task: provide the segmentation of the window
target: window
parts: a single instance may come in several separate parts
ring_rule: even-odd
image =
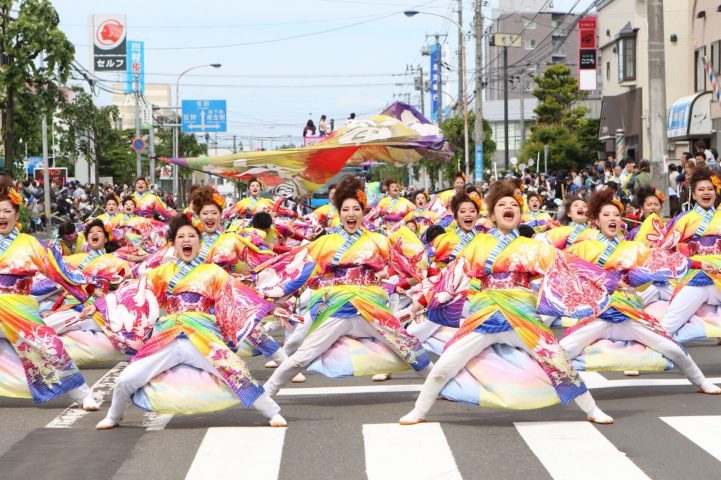
[[[609,82],[610,81],[611,73],[611,66],[610,61],[607,61],[606,64],[606,78]]]
[[[636,38],[635,37],[626,37],[619,39],[617,46],[618,60],[618,70],[619,82],[632,81],[636,79]]]
[[[696,92],[700,92],[705,91],[706,87],[706,74],[702,58],[706,55],[706,50],[705,46],[695,50],[694,54],[695,72],[694,78],[695,90]]]
[[[721,72],[721,40],[711,43],[711,56],[710,61],[714,72],[718,76]]]
[[[527,30],[531,30],[536,29],[536,22],[532,20],[527,18],[523,18],[523,28]]]
[[[524,42],[524,46],[525,50],[534,50],[536,47],[536,40],[532,39],[528,40],[525,40]]]

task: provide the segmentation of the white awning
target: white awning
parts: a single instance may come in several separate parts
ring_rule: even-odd
[[[712,131],[712,124],[710,114],[710,105],[712,97],[712,92],[702,92],[678,99],[669,109],[667,123],[667,137],[669,141],[686,140],[690,139],[710,136]]]

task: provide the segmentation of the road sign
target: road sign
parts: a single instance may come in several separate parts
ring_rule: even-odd
[[[512,34],[496,33],[491,36],[491,46],[500,47],[522,47],[522,39],[521,35]]]
[[[131,144],[131,148],[135,151],[138,152],[142,152],[144,149],[146,145],[144,140],[143,139],[138,137],[133,140]]]
[[[196,132],[227,132],[226,113],[226,100],[182,100],[182,131],[191,133]]]
[[[144,93],[144,41],[135,41],[127,40],[127,63],[126,73],[125,92],[128,93],[134,92],[136,88],[135,82],[138,81],[138,89],[140,93]]]

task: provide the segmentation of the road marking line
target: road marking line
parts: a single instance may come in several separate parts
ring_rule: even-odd
[[[659,417],[665,422],[715,458],[721,461],[721,444],[718,437],[721,430],[721,416],[675,416],[673,417]]]
[[[378,480],[392,478],[426,478],[456,480],[463,480],[440,424],[436,423],[424,423],[412,426],[403,426],[396,424],[363,424],[363,431],[365,450],[366,472],[369,480]],[[403,453],[399,455],[400,448]]]
[[[338,395],[384,393],[397,393],[420,392],[423,384],[405,384],[401,385],[381,385],[330,387],[306,387],[282,388],[277,395],[282,396]],[[634,387],[679,386],[691,386],[690,382],[686,379],[646,379],[634,380],[630,379],[616,380],[609,380],[596,372],[579,372],[584,380],[589,379],[587,386],[590,390],[600,389]],[[707,378],[711,383],[721,384],[721,377]]]
[[[208,429],[198,449],[192,464],[186,476],[186,480],[203,480],[211,478],[215,480],[236,480],[240,477],[251,478],[256,480],[271,479],[277,479],[280,467],[286,428],[260,427],[215,427]]]
[[[96,382],[92,387],[93,395],[99,405],[103,404],[106,398],[110,396],[120,374],[128,364],[128,362],[119,362]],[[91,412],[82,410],[76,402],[74,402],[44,427],[46,428],[71,428],[73,424]]]
[[[554,480],[575,480],[579,478],[606,480],[610,478],[627,479],[650,479],[646,474],[620,451],[590,423],[584,422],[514,422],[515,426],[521,436]]]
[[[146,429],[148,431],[158,431],[163,430],[174,416],[173,414],[161,414],[150,412],[146,412],[143,416],[143,420],[141,423],[141,427]]]

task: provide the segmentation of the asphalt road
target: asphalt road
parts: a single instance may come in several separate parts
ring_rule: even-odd
[[[271,429],[255,411],[235,408],[212,414],[185,416],[158,416],[131,407],[121,428],[99,433],[93,426],[103,417],[109,404],[109,394],[100,411],[84,415],[76,409],[66,410],[71,402],[65,397],[36,408],[30,400],[0,398],[0,478],[4,480],[24,479],[162,479],[277,478],[290,480],[315,479],[412,479],[462,478],[529,479],[650,478],[660,480],[695,479],[721,479],[721,396],[700,395],[674,371],[629,378],[617,373],[590,374],[587,382],[600,406],[617,420],[613,426],[590,425],[574,405],[527,411],[484,410],[448,401],[438,401],[423,426],[398,427],[397,420],[411,409],[421,381],[409,372],[383,384],[372,384],[369,378],[328,379],[309,373],[307,383],[282,389],[277,399],[290,426],[284,429]],[[688,349],[709,378],[721,383],[721,347],[712,342],[697,342]],[[121,367],[83,370],[90,385],[100,380],[108,387]],[[263,368],[264,359],[258,357],[248,361],[257,378],[266,380],[272,371]]]

